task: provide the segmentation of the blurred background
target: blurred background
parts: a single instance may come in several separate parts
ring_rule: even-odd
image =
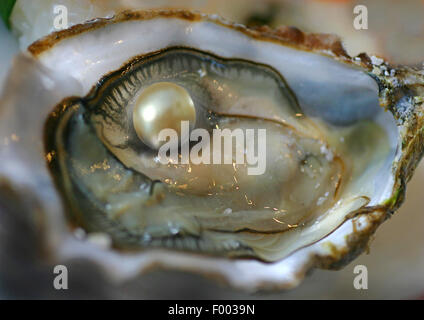
[[[283,25],[295,26],[304,31],[336,34],[340,36],[349,54],[353,56],[365,52],[383,57],[393,64],[404,64],[423,67],[424,57],[424,0],[230,0],[114,0],[17,0],[10,17],[10,30],[0,20],[0,89],[14,54],[24,49],[35,40],[53,31],[53,5],[64,4],[69,10],[69,25],[75,24],[97,17],[110,16],[121,9],[141,9],[166,7],[195,9],[207,13],[216,13],[229,20],[252,26],[265,25],[276,27]],[[336,299],[362,298],[383,299],[424,299],[424,199],[422,191],[424,187],[424,163],[421,163],[407,189],[406,201],[399,211],[379,228],[370,246],[369,250],[342,270],[338,271],[314,270],[299,287],[291,291],[251,295],[222,288],[206,298],[263,299]],[[353,8],[359,4],[368,7],[368,30],[356,30],[353,25],[354,17]],[[368,269],[368,290],[355,290],[352,284],[355,276],[353,270],[356,265],[365,265]],[[150,288],[150,298],[178,298],[178,289],[183,278],[170,280],[166,293]]]

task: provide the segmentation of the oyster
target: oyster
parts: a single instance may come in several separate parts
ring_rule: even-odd
[[[403,67],[394,68],[381,59],[362,55],[352,59],[346,54],[337,38],[329,35],[305,34],[294,28],[250,29],[224,21],[220,18],[183,11],[122,12],[112,19],[98,19],[51,35],[29,46],[28,53],[17,58],[1,103],[0,132],[0,172],[3,203],[10,199],[19,204],[20,216],[38,230],[34,235],[57,264],[78,258],[98,264],[115,279],[126,280],[154,266],[219,276],[234,287],[250,289],[295,287],[311,267],[333,268],[343,265],[362,252],[376,228],[398,208],[404,197],[405,185],[422,155],[423,72]],[[186,90],[195,108],[195,129],[216,130],[266,130],[266,137],[249,137],[245,142],[258,142],[257,157],[264,156],[267,168],[256,175],[249,174],[249,165],[235,163],[236,154],[230,153],[230,161],[220,164],[191,162],[166,164],[157,161],[157,150],[134,125],[134,112],[143,93],[157,83],[175,85]],[[5,221],[17,210],[3,204]],[[104,248],[93,245],[95,237],[106,240]],[[89,235],[82,240],[76,236],[82,229]],[[12,234],[3,243],[13,241]]]

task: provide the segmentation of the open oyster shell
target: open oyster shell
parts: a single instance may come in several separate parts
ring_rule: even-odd
[[[220,18],[183,11],[122,12],[112,19],[98,19],[48,36],[29,46],[28,53],[17,56],[0,103],[0,142],[1,224],[4,230],[1,240],[2,274],[6,275],[11,266],[20,263],[12,253],[18,245],[26,248],[26,258],[31,255],[31,264],[45,260],[54,265],[81,259],[89,266],[93,264],[102,268],[110,278],[119,281],[129,280],[154,267],[191,272],[218,277],[234,287],[250,290],[295,287],[312,267],[338,268],[350,261],[363,251],[375,229],[399,207],[404,197],[406,185],[422,155],[422,140],[423,72],[405,67],[392,67],[382,59],[365,55],[352,58],[346,54],[338,38],[328,35],[306,34],[296,29],[283,27],[276,30],[266,28],[250,29],[224,21]],[[206,250],[176,250],[172,246],[144,247],[129,251],[94,244],[95,236],[79,239],[68,219],[67,191],[55,179],[49,165],[59,157],[45,140],[47,121],[69,107],[72,97],[89,97],[103,88],[114,74],[125,76],[137,62],[155,53],[172,52],[182,49],[225,60],[238,59],[271,69],[281,76],[305,116],[326,132],[332,143],[322,145],[329,164],[335,157],[326,147],[332,147],[336,153],[340,152],[348,170],[338,173],[344,183],[341,191],[326,208],[305,225],[301,224],[268,241],[261,240],[262,234],[234,239],[247,244],[254,254],[245,256],[234,254],[211,254]],[[255,116],[265,118],[262,110],[247,110]],[[55,125],[52,132],[47,130],[47,141],[57,132]],[[113,234],[99,240],[115,240]],[[311,129],[301,124],[300,133]],[[317,204],[326,200],[311,197]],[[222,218],[222,225],[229,224],[227,218]],[[299,124],[295,116],[290,123]],[[346,152],[341,151],[343,145],[348,147]]]

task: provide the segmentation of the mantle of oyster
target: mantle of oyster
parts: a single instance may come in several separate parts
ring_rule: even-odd
[[[19,56],[1,107],[2,114],[0,132],[2,139],[0,174],[6,188],[12,188],[21,196],[23,191],[37,206],[50,248],[59,259],[88,256],[119,278],[127,278],[153,264],[197,272],[218,274],[237,287],[295,286],[310,266],[332,267],[347,261],[359,253],[377,226],[401,203],[405,185],[422,154],[420,106],[422,75],[414,70],[400,68],[396,70],[385,64],[373,65],[366,55],[351,60],[332,37],[303,34],[294,29],[268,30],[250,30],[213,18],[180,11],[157,12],[125,13],[115,18],[72,27],[72,38],[64,31],[35,43],[28,49],[33,57]],[[137,139],[129,117],[136,97],[147,85],[165,80],[180,84],[190,92],[201,119],[197,123],[205,128],[251,128],[267,130],[266,150],[267,168],[262,176],[248,176],[245,167],[233,165],[196,165],[160,166],[154,160],[154,154]],[[72,236],[75,226],[88,232],[105,233],[112,241],[112,248],[100,249]],[[27,69],[24,77],[18,70]]]

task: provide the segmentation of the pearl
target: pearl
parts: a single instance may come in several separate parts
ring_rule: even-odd
[[[166,141],[160,141],[158,138],[160,131],[164,129],[172,129],[176,131],[180,137],[181,131],[181,121],[189,121],[191,129],[193,128],[196,120],[196,111],[192,100],[187,90],[180,86],[170,82],[159,82],[151,85],[143,90],[137,99],[134,106],[133,113],[133,124],[137,135],[145,144],[154,149],[158,149]]]

